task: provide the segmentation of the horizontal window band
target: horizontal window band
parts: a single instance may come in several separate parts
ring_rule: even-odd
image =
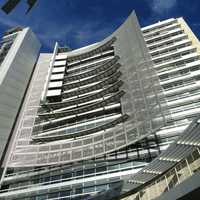
[[[83,136],[94,133],[99,131],[108,129],[113,127],[122,122],[126,121],[129,117],[127,114],[124,115],[108,123],[97,127],[92,129],[88,129],[88,130],[75,133],[67,135],[66,134],[55,136],[57,135],[53,136],[37,137],[32,137],[33,142],[49,142],[59,140],[68,139],[70,138]]]
[[[71,76],[66,75],[64,78],[64,82],[65,81],[67,82],[76,80],[87,77],[87,76],[91,76],[96,74],[107,69],[111,66],[115,64],[119,59],[119,56],[115,56],[114,58],[110,60],[105,63],[104,63],[96,68],[84,73],[83,73],[77,75]]]
[[[112,85],[109,87],[97,93],[84,97],[75,99],[74,101],[72,98],[72,100],[64,102],[54,103],[45,104],[42,106],[50,111],[52,109],[65,108],[65,107],[74,105],[82,103],[95,99],[102,97],[105,95],[110,93],[116,90],[117,88],[118,90],[121,85],[122,87],[123,81],[122,82],[121,80],[117,82],[113,85]]]
[[[112,67],[108,68],[108,70],[101,72],[103,73],[97,74],[98,75],[91,77],[93,78],[88,78],[88,79],[73,83],[67,84],[63,84],[63,89],[66,90],[78,87],[83,86],[87,84],[95,82],[101,80],[103,78],[110,76],[118,70],[121,66],[118,62],[117,64],[113,65]]]
[[[62,127],[69,123],[73,123],[77,121],[80,121],[86,118],[87,119],[92,119],[92,118],[101,116],[113,114],[117,114],[121,113],[121,108],[119,107],[117,108],[112,108],[106,109],[92,113],[79,116],[77,115],[70,118],[64,119],[61,118],[57,120],[51,120],[44,123],[46,124],[36,124],[33,129],[33,132],[35,129],[35,132],[40,131],[38,130],[48,131],[50,128],[51,130],[56,129]]]
[[[87,112],[91,110],[106,106],[108,104],[121,98],[125,93],[125,92],[121,90],[122,91],[120,91],[114,95],[105,100],[101,101],[102,102],[95,103],[91,105],[82,107],[77,109],[73,109],[69,111],[53,113],[54,112],[50,113],[39,114],[39,117],[44,118],[56,118],[63,117],[71,115],[75,115],[80,113]]]
[[[118,38],[114,37],[112,38],[108,41],[99,47],[95,48],[95,49],[83,54],[83,53],[78,54],[80,55],[75,55],[70,57],[69,56],[67,60],[68,62],[71,61],[78,60],[87,58],[91,56],[101,52],[105,50],[113,44],[117,39]]]

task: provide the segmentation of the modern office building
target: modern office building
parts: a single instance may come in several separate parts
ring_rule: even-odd
[[[200,111],[199,98],[200,57],[199,50],[199,42],[182,18],[166,20],[141,29],[133,12],[124,23],[112,34],[102,41],[73,51],[55,44],[54,53],[41,53],[35,66],[38,51],[33,50],[33,55],[27,55],[26,60],[32,57],[32,70],[24,87],[25,91],[23,96],[20,100],[20,107],[11,128],[4,134],[7,136],[1,166],[2,171],[1,182],[0,199],[112,199],[118,198],[135,199],[152,199],[171,189],[170,184],[163,185],[155,196],[145,195],[155,191],[149,185],[153,184],[157,186],[159,178],[168,180],[166,174],[171,168],[176,176],[181,175],[182,160],[187,163],[190,174],[184,173],[185,177],[190,178],[197,171],[200,164],[198,160],[199,156],[198,125],[197,117]],[[12,55],[12,51],[20,51],[12,45],[8,52]],[[173,187],[182,183],[183,179],[178,178]],[[188,161],[192,157],[196,167],[189,167],[193,163]],[[28,49],[32,47],[32,43],[28,43]],[[38,41],[34,43],[39,50]],[[30,39],[35,39],[31,32]],[[24,31],[30,29],[22,29],[19,35]],[[5,59],[10,57],[6,54]]]

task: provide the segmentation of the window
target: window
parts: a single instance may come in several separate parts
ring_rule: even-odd
[[[106,172],[107,171],[107,167],[105,166],[101,167],[98,167],[96,170],[97,174],[99,172]]]
[[[65,191],[60,192],[60,197],[70,196],[71,195],[71,191],[69,190]]]
[[[84,171],[84,175],[92,174],[95,173],[95,169],[93,168],[89,169],[85,169]]]
[[[75,190],[75,194],[79,194],[83,193],[83,188],[76,188]]]
[[[99,191],[104,191],[108,189],[108,185],[107,184],[105,185],[100,185],[96,186],[96,190]]]
[[[83,174],[83,170],[79,171],[77,171],[76,174],[76,176],[82,176]]]
[[[93,186],[94,187],[90,187],[84,188],[84,193],[88,193],[95,192],[95,187]]]
[[[59,197],[59,192],[55,192],[57,193],[50,193],[48,196],[48,198],[55,198]]]
[[[63,179],[67,178],[71,178],[72,177],[72,173],[67,173],[63,175],[62,176]]]

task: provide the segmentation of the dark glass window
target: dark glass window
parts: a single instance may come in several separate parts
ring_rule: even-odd
[[[50,181],[50,177],[45,177],[44,180],[45,182],[49,182]]]
[[[75,190],[75,194],[79,194],[83,193],[83,188],[76,188]]]
[[[53,176],[51,177],[51,181],[55,181],[60,179],[62,177],[59,175],[55,176]]]
[[[36,196],[35,200],[43,200],[47,199],[47,196],[45,195],[39,195],[41,196]]]
[[[48,194],[48,198],[55,198],[59,197],[59,193],[57,191],[56,193],[52,193]]]
[[[65,178],[71,178],[72,177],[72,173],[65,173],[67,174],[63,174],[62,176],[63,180]]]
[[[108,189],[108,185],[98,185],[97,187],[96,185],[96,190],[99,191],[104,191]]]
[[[86,187],[88,188],[84,188],[84,193],[88,193],[93,192],[95,191],[95,187]]]
[[[76,174],[76,176],[82,176],[83,174],[83,170],[79,171],[77,171]]]
[[[107,171],[107,167],[105,166],[101,167],[98,167],[96,170],[96,172],[102,172]]]
[[[69,190],[65,191],[61,191],[60,193],[60,197],[69,196],[71,195],[71,191]]]
[[[85,175],[91,174],[95,173],[95,169],[93,168],[89,169],[85,169],[84,172]]]

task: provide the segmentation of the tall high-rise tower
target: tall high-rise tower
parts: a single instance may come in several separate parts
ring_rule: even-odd
[[[19,115],[26,91],[28,87],[34,67],[36,63],[40,47],[40,43],[39,42],[33,33],[29,28],[23,29],[19,27],[7,31],[4,35],[0,44],[0,107],[0,153],[1,161],[3,161],[5,155],[5,151],[8,151],[8,145],[11,141],[11,137]]]
[[[9,140],[1,166],[2,170],[0,199],[103,199],[111,199],[134,189],[135,185],[145,183],[145,181],[135,180],[133,186],[129,183],[132,176],[149,166],[148,164],[170,145],[185,129],[199,112],[198,99],[199,44],[198,40],[193,34],[182,18],[166,20],[141,29],[133,12],[124,23],[111,35],[102,41],[73,51],[55,44],[54,53],[40,54],[36,65],[31,76],[31,80],[25,84],[26,88],[25,96],[20,100],[21,104],[17,118],[9,136]],[[144,171],[159,176],[160,172],[148,170]],[[34,50],[33,55],[27,56],[32,58],[36,55]]]

